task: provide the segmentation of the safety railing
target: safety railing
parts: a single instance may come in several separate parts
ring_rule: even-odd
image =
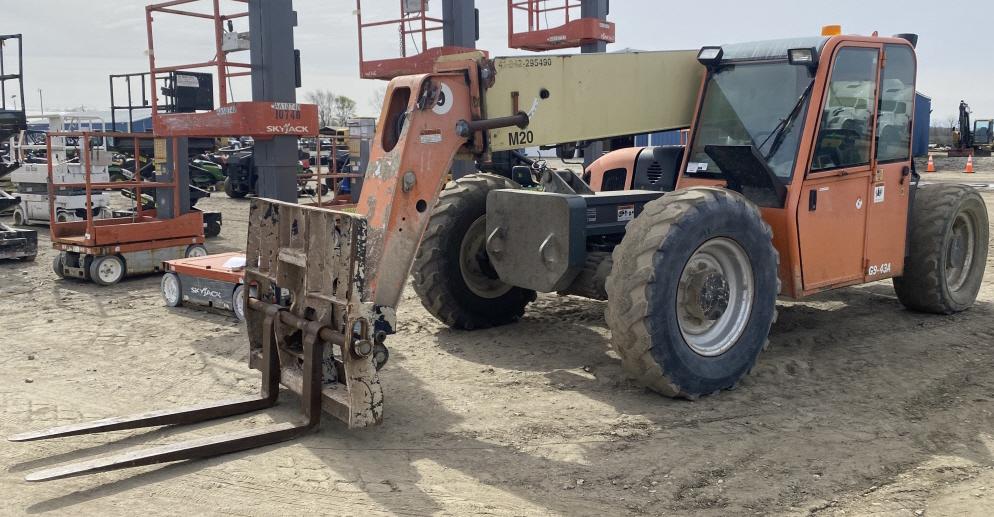
[[[135,179],[131,181],[93,182],[94,153],[108,153],[103,149],[92,149],[91,141],[114,138],[118,148],[124,148],[119,142],[131,140],[137,169],[141,147],[140,140],[155,138],[149,134],[105,132],[77,132],[55,131],[47,133],[46,144],[48,159],[48,191],[51,232],[53,240],[73,238],[79,245],[88,246],[102,245],[99,228],[124,222],[131,223],[149,222],[155,220],[143,206],[142,193],[156,189],[169,189],[173,191],[172,200],[173,213],[180,213],[180,201],[178,191],[178,175],[173,173],[169,182],[145,180],[139,171],[135,171]],[[93,198],[95,194],[107,190],[130,190],[134,191],[135,209],[130,217],[113,217],[99,220],[95,219]],[[58,193],[67,190],[84,190],[86,198],[84,207],[85,217],[82,221],[57,222],[56,207]],[[71,162],[67,159],[57,161],[53,139],[78,142],[76,146],[78,163]],[[56,168],[79,165],[83,181],[56,181]],[[178,140],[173,139],[173,156],[179,156]],[[67,175],[77,177],[81,174]]]
[[[576,47],[593,42],[602,42],[613,43],[615,39],[615,24],[595,18],[585,18],[581,17],[582,2],[578,0],[508,0],[508,47],[533,51],[545,51]],[[527,30],[515,23],[522,13],[527,21]]]
[[[475,49],[454,46],[431,46],[430,34],[444,30],[444,19],[429,15],[428,0],[399,0],[400,17],[390,19],[364,22],[362,0],[356,0],[356,13],[358,28],[358,38],[360,77],[367,79],[391,79],[397,76],[432,72],[436,60],[442,56],[467,52]],[[379,59],[369,59],[365,48],[366,30],[396,26],[399,40],[399,57]],[[376,1],[381,4],[386,2]]]
[[[159,93],[154,85],[158,84],[159,74],[213,67],[217,70],[218,93],[221,107],[227,106],[231,101],[228,89],[231,78],[251,75],[252,64],[248,63],[229,61],[224,46],[225,23],[248,16],[248,11],[223,14],[221,6],[222,0],[174,0],[146,6],[146,13],[150,82],[152,86],[151,99],[152,117],[158,117]],[[215,46],[215,57],[207,61],[167,66],[158,66],[156,59],[153,28],[154,13],[169,14],[209,20],[213,23]],[[211,2],[211,12],[199,12],[178,7],[204,2]],[[247,4],[248,0],[225,0],[231,2]],[[232,71],[228,68],[243,69],[239,71]]]

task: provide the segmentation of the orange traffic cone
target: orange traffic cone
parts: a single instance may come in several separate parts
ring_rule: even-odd
[[[968,158],[964,172],[965,173],[974,173],[973,160],[973,155],[969,155]]]
[[[936,171],[936,170],[933,157],[934,156],[930,155],[928,156],[927,167],[926,172],[931,173],[937,172]]]

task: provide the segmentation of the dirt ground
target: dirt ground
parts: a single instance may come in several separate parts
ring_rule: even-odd
[[[666,399],[629,383],[610,347],[602,302],[542,295],[518,325],[476,332],[455,332],[432,320],[409,289],[399,316],[399,333],[388,340],[392,361],[381,373],[385,394],[385,421],[379,428],[354,432],[327,418],[318,432],[294,442],[201,461],[141,468],[39,484],[22,481],[28,471],[98,455],[297,418],[297,400],[285,393],[278,407],[255,415],[181,429],[157,429],[26,443],[0,442],[0,514],[107,515],[531,515],[989,515],[994,503],[994,270],[989,261],[985,285],[974,309],[947,318],[904,311],[888,282],[830,292],[803,303],[782,303],[769,348],[737,390],[693,402]],[[0,435],[101,417],[255,393],[259,375],[247,368],[247,340],[232,316],[163,306],[156,276],[134,279],[110,288],[54,279],[46,230],[39,228],[41,252],[36,263],[0,262]],[[212,253],[242,249],[246,235],[247,203],[220,196],[202,202],[205,208],[224,210],[223,236],[207,243]],[[972,176],[945,171],[925,179],[994,185],[993,167]],[[994,190],[986,186],[985,199],[994,207]]]

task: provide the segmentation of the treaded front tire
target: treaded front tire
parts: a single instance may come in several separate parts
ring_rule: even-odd
[[[907,309],[936,314],[951,314],[965,310],[974,304],[983,280],[989,245],[989,226],[987,209],[984,200],[976,190],[966,185],[944,184],[923,185],[916,190],[914,204],[909,222],[909,255],[906,260],[902,276],[894,278],[893,282],[898,299]],[[968,228],[973,228],[969,237],[962,235]]]
[[[422,304],[435,318],[452,328],[468,330],[487,328],[511,323],[521,318],[527,305],[537,297],[534,291],[508,285],[501,282],[487,260],[485,248],[479,234],[481,225],[484,239],[487,195],[491,190],[517,188],[519,186],[505,177],[478,172],[448,183],[441,193],[432,213],[413,266],[413,284]],[[478,243],[470,253],[465,252],[465,240]],[[471,263],[472,268],[467,268],[463,262]]]
[[[779,289],[778,267],[779,256],[772,243],[772,233],[756,206],[738,193],[720,188],[699,187],[675,191],[645,205],[644,211],[628,225],[625,237],[613,252],[613,267],[606,284],[609,301],[606,316],[612,335],[612,345],[621,358],[624,370],[641,384],[664,395],[692,399],[732,387],[752,369],[759,354],[767,346],[769,330],[776,317],[776,299]],[[704,283],[686,281],[696,275],[696,265],[714,245],[731,251],[719,278],[724,280],[726,307],[713,312],[715,305],[707,307],[708,317],[701,320],[702,326],[716,331],[718,347],[706,350],[697,340],[711,332],[700,332],[686,323],[687,305],[696,308],[704,305],[706,286],[715,285],[713,272],[704,277]],[[697,302],[687,303],[692,294]]]

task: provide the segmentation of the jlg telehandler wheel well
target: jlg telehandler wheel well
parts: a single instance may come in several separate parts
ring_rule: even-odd
[[[772,243],[772,234],[756,206],[735,192],[718,188],[697,187],[673,192],[647,204],[644,211],[628,227],[626,235],[613,252],[613,267],[606,286],[609,299],[606,318],[612,332],[612,345],[621,357],[623,368],[641,384],[664,395],[692,399],[733,387],[751,368],[768,342],[768,334],[776,315],[775,301],[779,290],[778,268],[779,256]]]
[[[450,327],[469,330],[497,326],[517,321],[524,313],[525,306],[536,298],[536,292],[503,283],[489,264],[485,251],[487,195],[490,191],[498,189],[519,188],[517,184],[501,176],[479,172],[449,183],[441,193],[416,257],[413,269],[414,287],[423,305],[431,314]]]
[[[917,188],[909,224],[909,253],[905,263],[903,276],[892,279],[900,302],[909,309],[936,314],[950,314],[970,308],[975,301],[983,280],[988,251],[989,229],[988,216],[984,200],[976,190],[965,185],[933,184]]]

